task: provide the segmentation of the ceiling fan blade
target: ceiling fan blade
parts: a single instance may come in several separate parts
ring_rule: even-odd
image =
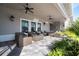
[[[23,5],[24,8],[28,7],[28,3],[25,3],[27,4]]]
[[[34,13],[33,11],[29,10],[29,12]]]
[[[26,15],[28,11],[25,11]]]
[[[33,10],[35,8],[30,8],[28,9]]]

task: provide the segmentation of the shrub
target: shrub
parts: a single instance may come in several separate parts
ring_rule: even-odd
[[[79,45],[78,41],[73,41],[69,43],[71,44],[67,46],[65,50],[67,51],[65,55],[67,55],[70,56],[68,55],[73,56],[77,56],[79,53]]]
[[[61,49],[57,48],[51,52],[50,51],[48,55],[51,56],[64,56],[64,52],[63,54],[64,51]]]
[[[73,22],[71,26],[65,30],[63,31],[65,32],[58,32],[58,34],[63,35],[67,35],[70,39],[65,38],[65,39],[59,42],[57,42],[53,45],[55,46],[48,54],[48,56],[78,56],[79,54],[79,18],[74,22]],[[72,39],[73,39],[73,40],[72,41]]]
[[[79,53],[79,46],[78,41],[71,40],[67,39],[65,39],[59,42],[56,42],[54,45],[56,46],[52,49],[53,50],[49,52],[48,55],[49,56],[77,56]]]
[[[79,17],[77,20],[72,22],[72,25],[68,28],[66,30],[74,32],[76,35],[79,35]]]

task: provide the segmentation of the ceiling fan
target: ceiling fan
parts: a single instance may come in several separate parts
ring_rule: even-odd
[[[34,8],[30,8],[28,5],[30,4],[26,3],[24,6],[25,11],[26,15],[28,12],[33,13],[35,12],[33,12]]]

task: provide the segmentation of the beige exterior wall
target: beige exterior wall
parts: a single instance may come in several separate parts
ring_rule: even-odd
[[[36,18],[37,16],[36,17],[35,16],[32,16],[33,15],[29,16],[29,15],[26,15],[22,13],[17,10],[9,9],[9,8],[2,8],[2,7],[0,7],[1,10],[0,10],[0,35],[4,35],[4,34],[14,34],[15,32],[20,32],[20,20],[22,17],[23,19],[30,20],[30,21],[39,22],[40,18]],[[45,26],[42,27],[42,30],[44,31],[44,29],[47,31],[49,31],[49,24],[47,23]],[[15,19],[13,22],[9,20],[10,15],[14,15]],[[40,22],[42,23],[41,21]],[[37,19],[35,20],[35,19]],[[36,21],[36,20],[38,20]],[[43,29],[43,28],[45,28]],[[43,25],[43,24],[42,24]]]
[[[26,14],[17,10],[13,10],[14,9],[6,8],[6,7],[2,7],[0,6],[0,42],[2,42],[2,41],[14,40],[15,39],[15,32],[20,32],[20,19],[24,18],[23,19],[30,20],[30,21],[33,21],[38,23],[39,21],[42,23],[42,27],[41,28],[43,32],[44,30],[48,32],[50,32],[49,23],[46,23],[46,25],[44,27],[43,22],[39,20],[41,19],[40,17],[37,16],[27,15]],[[14,15],[15,18],[13,22],[12,21],[11,22],[9,18],[11,15]],[[37,19],[35,20],[35,19]],[[37,20],[37,21],[36,20]]]
[[[0,17],[1,15],[0,20],[0,35],[9,34],[14,34],[15,32],[19,32],[20,31],[19,27],[21,26],[19,25],[20,23],[19,19],[18,19],[13,22],[12,23],[9,19],[9,15],[4,13],[4,15],[1,11],[0,13]],[[2,14],[3,14],[3,15],[2,16]]]

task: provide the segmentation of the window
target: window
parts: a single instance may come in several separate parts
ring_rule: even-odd
[[[31,22],[31,31],[34,32],[36,31],[36,23],[35,22]]]
[[[28,24],[28,21],[24,20],[22,20],[22,32],[26,32],[27,34],[28,31],[28,26],[29,28]]]
[[[50,31],[53,31],[55,29],[55,25],[50,23]]]
[[[41,23],[38,23],[38,31],[41,31]]]

